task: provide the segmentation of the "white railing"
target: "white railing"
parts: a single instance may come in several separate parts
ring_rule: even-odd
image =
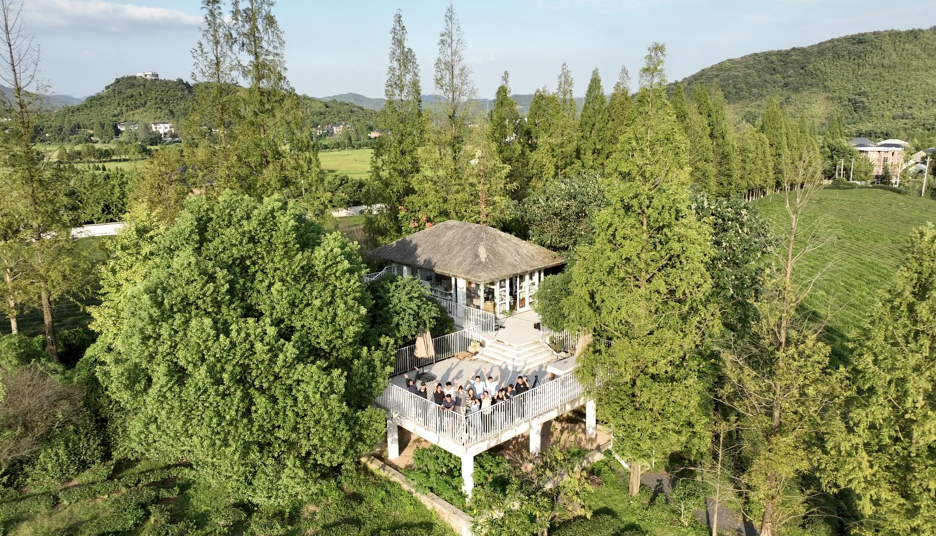
[[[391,383],[376,400],[377,405],[387,410],[392,417],[403,417],[464,447],[486,440],[514,427],[543,415],[585,395],[585,390],[572,372],[547,382],[509,400],[465,416],[458,411],[445,411],[439,406]]]
[[[414,367],[423,367],[452,357],[459,352],[469,351],[472,341],[480,341],[481,335],[477,329],[471,328],[448,334],[432,339],[435,355],[430,358],[415,358],[415,344],[397,349],[392,376],[398,375],[414,369]]]
[[[560,332],[552,331],[541,324],[540,331],[540,340],[549,344],[554,348],[557,353],[562,352],[574,353],[578,343],[579,335],[578,333],[573,334],[566,330]]]
[[[401,275],[400,271],[397,265],[393,265],[389,265],[379,272],[373,273],[368,274],[364,276],[363,281],[365,284],[370,282],[375,281],[388,276],[394,275],[398,276]]]
[[[458,304],[448,300],[436,298],[436,301],[443,307],[456,323],[468,328],[475,327],[485,334],[492,334],[496,332],[497,328],[497,323],[496,316],[492,313]]]
[[[388,410],[392,417],[401,417],[414,422],[458,444],[463,445],[466,438],[465,418],[457,412],[445,410],[440,406],[424,398],[392,384],[391,383],[375,401],[378,406]]]

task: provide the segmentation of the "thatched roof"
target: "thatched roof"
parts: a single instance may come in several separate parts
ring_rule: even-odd
[[[565,260],[561,255],[498,230],[477,224],[448,220],[384,246],[372,250],[369,254],[373,258],[430,270],[442,275],[458,277],[478,283],[485,283],[521,274],[564,264]]]

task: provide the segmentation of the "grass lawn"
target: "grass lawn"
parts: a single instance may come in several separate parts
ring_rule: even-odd
[[[591,519],[577,518],[562,524],[549,533],[555,536],[606,536],[629,535],[660,536],[707,536],[707,528],[694,520],[692,511],[697,508],[702,510],[702,496],[692,498],[690,505],[674,493],[672,505],[668,504],[662,494],[655,496],[644,485],[637,497],[630,497],[628,489],[628,473],[614,462],[602,461],[592,467],[591,472],[597,475],[600,481],[595,490],[586,500],[593,513]]]
[[[137,169],[143,165],[144,160],[131,160],[127,161],[112,161],[92,163],[76,163],[75,166],[79,169],[89,169],[92,165],[99,166],[103,165],[108,171],[112,170],[121,169],[125,171],[131,171]]]
[[[355,149],[351,150],[341,150],[323,151],[319,153],[320,161],[323,169],[329,171],[333,171],[346,174],[352,178],[359,178],[366,179],[369,175],[372,149]]]
[[[912,228],[936,221],[936,202],[928,199],[903,195],[880,189],[863,188],[851,190],[824,189],[818,194],[804,219],[806,225],[819,225],[820,236],[828,240],[828,244],[803,259],[798,276],[805,278],[830,265],[805,305],[812,310],[825,312],[832,303],[832,316],[826,331],[827,340],[833,345],[835,355],[841,359],[850,353],[844,343],[864,324],[867,312],[876,303],[880,292],[890,284],[897,267],[903,258],[903,249]],[[786,220],[782,194],[758,200],[760,210],[779,231]]]

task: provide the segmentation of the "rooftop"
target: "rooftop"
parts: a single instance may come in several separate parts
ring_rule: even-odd
[[[416,233],[371,251],[368,255],[377,259],[431,270],[436,273],[479,283],[484,283],[564,264],[565,260],[561,255],[493,228],[471,223],[448,220]]]

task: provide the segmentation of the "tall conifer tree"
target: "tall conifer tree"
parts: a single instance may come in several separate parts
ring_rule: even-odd
[[[608,109],[609,131],[609,157],[615,152],[619,142],[624,132],[628,126],[628,120],[631,106],[630,87],[630,76],[625,66],[622,66],[609,101]]]
[[[829,435],[831,480],[839,487],[851,489],[857,494],[859,507],[866,519],[860,531],[865,534],[933,534],[936,512],[932,484],[936,479],[936,431],[933,424],[936,419],[936,348],[936,285],[936,229],[930,224],[913,231],[909,241],[906,258],[896,274],[890,289],[881,294],[880,302],[870,311],[865,329],[859,335],[853,357],[853,373],[857,389],[845,413],[845,418]]]
[[[488,119],[490,136],[497,149],[501,162],[511,167],[506,181],[512,186],[512,196],[516,199],[521,199],[525,196],[528,178],[526,174],[527,138],[526,123],[519,113],[517,102],[510,95],[509,74],[505,71],[500,85],[497,90],[494,107],[489,114]]]
[[[385,103],[378,117],[378,126],[381,134],[375,145],[371,161],[372,192],[371,203],[385,205],[382,210],[365,221],[368,234],[379,242],[389,242],[399,237],[401,232],[398,215],[400,208],[404,206],[406,198],[414,192],[413,182],[420,170],[418,151],[423,142],[424,126],[422,114],[419,69],[414,52],[407,44],[407,30],[403,23],[402,15],[399,11],[395,14],[391,34],[388,71],[385,87]]]
[[[689,194],[688,145],[665,95],[664,46],[652,45],[641,73],[641,88],[634,101],[627,130],[610,165],[611,175],[604,180],[606,203],[596,216],[594,244],[581,247],[572,274],[572,295],[564,302],[571,322],[592,333],[596,342],[587,347],[580,369],[595,392],[599,414],[615,427],[615,451],[630,462],[632,495],[639,491],[640,475],[652,458],[661,459],[676,451],[692,459],[705,451],[710,410],[704,377],[705,362],[696,354],[704,332],[715,329],[716,312],[708,296],[712,283],[705,266],[710,253],[710,229],[691,211]],[[611,340],[610,347],[597,341]]]
[[[608,105],[601,82],[597,67],[592,74],[586,94],[580,119],[579,156],[584,170],[589,171],[602,170],[609,153],[610,133],[610,124],[608,116]]]

